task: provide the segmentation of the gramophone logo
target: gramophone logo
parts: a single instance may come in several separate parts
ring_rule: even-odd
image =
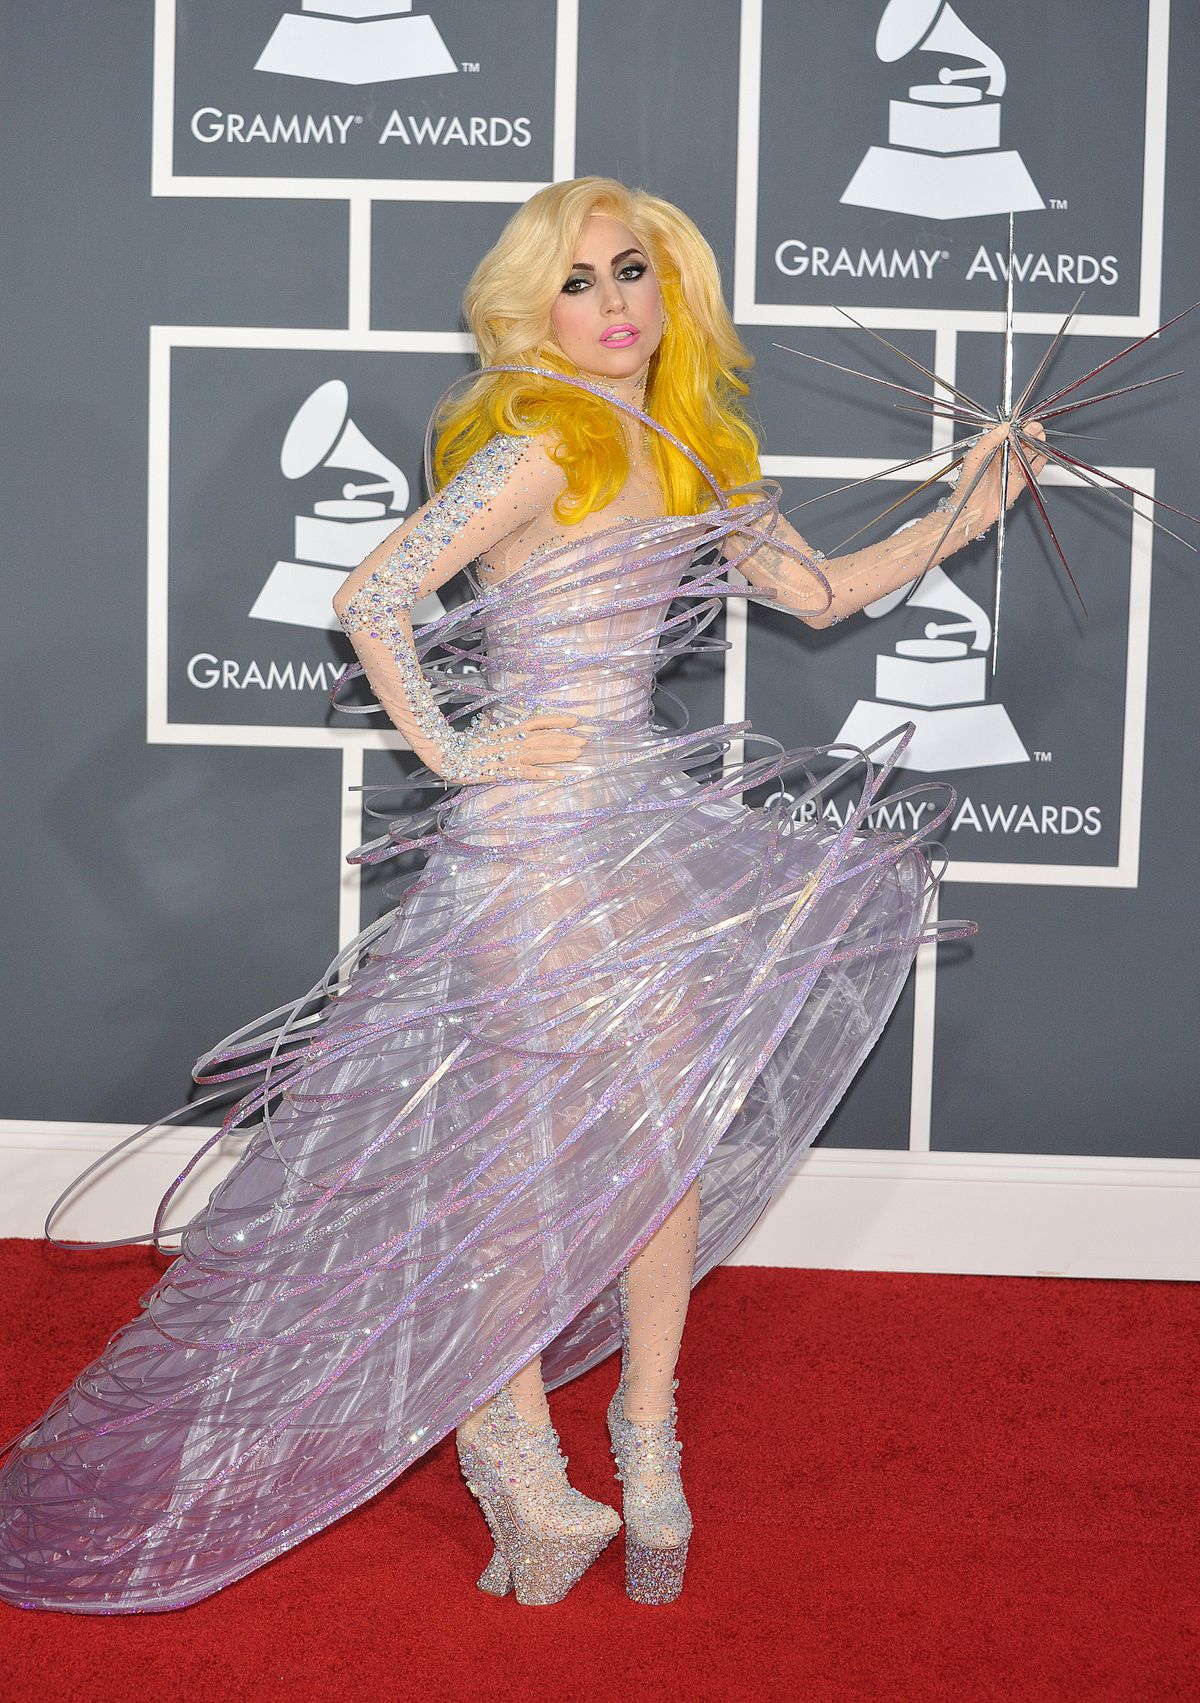
[[[339,497],[314,499],[307,511],[294,515],[292,558],[277,560],[249,611],[251,618],[321,629],[340,630],[331,600],[348,572],[359,565],[401,522],[409,502],[409,483],[402,469],[371,444],[349,416],[349,387],[335,378],[318,386],[298,408],[283,438],[279,469],[288,480],[302,481],[328,467],[369,475],[367,482],[345,481]],[[434,593],[414,606],[413,619],[418,623],[437,618],[445,611],[440,599]]]
[[[870,147],[841,198],[842,203],[943,220],[1041,208],[1045,205],[1018,151],[1000,147],[1001,102],[1007,82],[1005,65],[997,53],[963,24],[946,0],[889,0],[877,30],[875,49],[879,60],[890,65],[916,52],[969,61],[964,65],[941,64],[935,82],[918,81],[907,89],[907,99],[889,101],[888,145]]]
[[[430,15],[412,15],[412,0],[395,0],[387,5],[372,4],[370,0],[302,0],[301,12],[284,12],[255,64],[255,69],[282,75],[350,85],[360,85],[454,73],[459,70]]]
[[[836,737],[862,748],[908,719],[916,724],[916,733],[896,766],[927,772],[1029,762],[1029,755],[1003,704],[986,702],[986,653],[991,641],[991,622],[983,609],[936,565],[926,571],[907,600],[907,605],[946,611],[961,619],[927,623],[922,637],[898,640],[892,652],[876,656],[875,699],[859,699]],[[867,615],[878,619],[906,599],[906,586],[864,607]]]

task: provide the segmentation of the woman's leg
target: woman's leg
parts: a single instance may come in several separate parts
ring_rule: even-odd
[[[552,1423],[541,1374],[541,1358],[539,1354],[517,1373],[506,1387],[518,1415],[529,1425],[543,1427]],[[457,1429],[457,1436],[465,1443],[470,1443],[487,1416],[492,1405],[488,1400],[464,1419]]]
[[[622,1275],[623,1350],[621,1379],[609,1407],[608,1424],[618,1476],[622,1483],[626,1541],[626,1584],[629,1597],[644,1604],[674,1602],[682,1588],[692,1524],[679,1473],[679,1445],[675,1436],[674,1375],[694,1272],[699,1214],[699,1187],[694,1183]]]
[[[632,1262],[626,1272],[626,1323],[624,1417],[639,1424],[657,1424],[671,1413],[675,1371],[686,1315],[696,1256],[699,1215],[699,1184],[697,1179]]]
[[[626,1270],[627,1299],[624,1416],[639,1424],[655,1424],[667,1418],[671,1409],[675,1371],[688,1305],[696,1254],[699,1213],[699,1183],[695,1181]],[[506,1386],[517,1412],[529,1425],[549,1425],[550,1414],[541,1374],[540,1354],[524,1366]],[[460,1439],[469,1443],[488,1414],[490,1402],[474,1410],[457,1429]]]

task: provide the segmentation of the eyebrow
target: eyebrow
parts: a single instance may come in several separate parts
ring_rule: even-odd
[[[643,255],[644,251],[635,246],[622,251],[613,256],[610,264],[614,266],[627,257],[634,254]],[[595,267],[590,263],[586,262],[574,262],[571,270],[585,270],[595,273]]]

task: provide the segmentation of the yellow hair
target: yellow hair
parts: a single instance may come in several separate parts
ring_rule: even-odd
[[[724,303],[715,254],[691,219],[668,201],[605,177],[586,177],[548,185],[517,210],[469,280],[463,307],[484,367],[494,363],[545,367],[572,376],[583,376],[558,348],[550,330],[550,311],[573,263],[576,243],[590,214],[605,213],[627,224],[650,254],[669,324],[648,366],[645,411],[692,449],[726,490],[759,477],[758,439],[739,402],[749,388],[739,372],[753,364]],[[579,389],[524,374],[480,374],[440,410],[434,463],[440,486],[495,434],[554,433],[553,456],[567,475],[568,487],[554,507],[560,521],[572,524],[614,500],[630,470],[620,416],[610,403]],[[715,501],[697,468],[658,434],[650,431],[650,448],[669,514],[695,514]]]

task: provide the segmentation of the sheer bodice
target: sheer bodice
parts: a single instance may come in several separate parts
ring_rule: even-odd
[[[664,618],[688,565],[688,547],[697,548],[710,537],[714,526],[702,517],[668,517],[648,522],[619,516],[569,542],[534,549],[498,583],[480,582],[481,629],[486,658],[483,668],[486,685],[513,715],[558,708],[576,714],[594,749],[604,749],[611,736],[626,739],[649,725],[660,644],[664,636]],[[563,779],[571,784],[575,765]]]

